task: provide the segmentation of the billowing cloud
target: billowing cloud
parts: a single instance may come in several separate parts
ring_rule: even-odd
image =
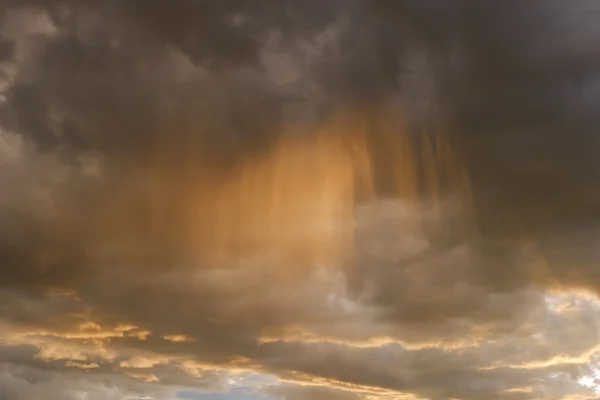
[[[416,1],[173,1],[26,1],[4,1],[0,27],[0,399],[171,399],[200,398],[385,400],[390,399],[587,399],[598,395],[597,219],[600,214],[597,192],[597,31],[593,2],[530,1],[526,4]]]

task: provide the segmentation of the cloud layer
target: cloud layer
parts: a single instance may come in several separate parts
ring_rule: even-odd
[[[596,393],[598,337],[598,197],[596,45],[599,39],[594,2],[529,1],[489,4],[467,1],[231,1],[6,1],[0,5],[0,254],[0,400],[71,399],[335,399],[346,400],[439,399],[592,399]]]

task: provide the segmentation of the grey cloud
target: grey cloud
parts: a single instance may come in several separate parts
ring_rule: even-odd
[[[199,4],[183,0],[165,9],[160,2],[117,2],[109,4],[90,2],[28,3],[48,10],[59,33],[36,60],[36,76],[28,81],[19,80],[7,95],[8,103],[4,108],[4,122],[17,131],[35,136],[37,142],[48,145],[65,144],[88,147],[111,153],[119,153],[134,146],[137,153],[152,150],[163,113],[168,104],[181,110],[178,119],[185,118],[182,109],[188,109],[196,116],[198,112],[185,105],[196,97],[215,96],[205,87],[196,87],[193,94],[180,85],[173,85],[175,71],[164,64],[174,51],[198,67],[214,71],[239,67],[262,70],[260,56],[269,37],[278,31],[287,47],[306,47],[327,29],[341,29],[343,34],[323,49],[325,58],[303,70],[312,75],[332,102],[370,101],[393,89],[396,78],[401,71],[398,60],[404,51],[401,38],[390,27],[380,28],[375,18],[368,18],[359,2],[305,2],[301,5],[266,1],[221,3],[214,2]],[[229,131],[242,129],[251,143],[257,140],[255,135],[269,135],[269,124],[277,121],[277,105],[270,105],[275,99],[236,104],[244,99],[244,93],[256,100],[264,95],[254,87],[243,87],[242,92],[226,94],[225,111],[232,122],[239,121],[240,126],[227,126]],[[209,114],[203,123],[205,130],[213,116]],[[220,66],[215,69],[209,63],[212,59]],[[133,151],[127,150],[126,155],[133,156]]]
[[[0,62],[3,62],[12,57],[15,50],[15,46],[14,42],[11,41],[6,39],[3,39],[0,43]]]
[[[342,400],[360,400],[360,396],[356,394],[339,390],[317,387],[307,387],[291,385],[279,385],[270,387],[265,390],[265,393],[280,399],[293,400],[303,400],[312,399],[319,400],[323,399]]]
[[[543,398],[558,398],[561,390],[578,390],[571,377],[546,378],[554,370],[573,372],[569,366],[524,371],[505,366],[485,372],[477,370],[482,356],[514,363],[543,359],[548,347],[527,339],[518,328],[545,306],[537,289],[556,283],[597,288],[596,226],[598,217],[595,92],[581,85],[597,77],[595,17],[588,2],[499,3],[408,1],[374,5],[361,2],[178,1],[167,7],[161,1],[49,2],[7,2],[10,9],[47,16],[45,28],[34,18],[5,28],[10,39],[0,43],[0,61],[12,67],[0,113],[0,252],[1,316],[15,326],[57,330],[77,327],[84,315],[105,326],[129,323],[152,332],[145,342],[128,336],[111,341],[124,354],[131,349],[166,354],[194,354],[208,362],[228,364],[240,356],[283,375],[294,371],[354,383],[407,391],[435,398],[528,398],[523,392],[502,392],[541,381],[540,386],[561,386]],[[230,176],[242,162],[269,153],[286,121],[280,114],[289,99],[318,111],[306,112],[317,120],[349,104],[385,105],[400,96],[409,110],[435,109],[467,166],[473,198],[476,235],[466,228],[465,215],[452,215],[442,239],[411,231],[408,217],[379,203],[358,222],[356,265],[340,277],[319,278],[306,271],[258,266],[192,266],[184,230],[189,227],[191,192],[207,160],[220,178]],[[389,357],[406,370],[398,371],[379,349],[360,350],[342,345],[259,343],[264,331],[284,332],[293,325],[338,340],[388,336],[409,343],[467,340],[482,333],[503,341],[502,347],[489,344],[468,355],[437,350],[403,351]],[[573,358],[593,342],[590,335],[576,343],[573,332],[557,330],[545,338]],[[346,284],[350,287],[341,310],[333,308],[330,294]],[[284,388],[292,396],[335,396],[327,391]],[[560,321],[588,334],[587,316]],[[186,333],[197,342],[173,344],[160,336]],[[79,300],[55,297],[48,289],[78,292]],[[421,51],[430,71],[410,57]],[[540,253],[547,258],[542,269],[534,258]],[[84,161],[95,160],[97,169]]]
[[[381,348],[359,349],[348,349],[343,346],[323,343],[319,345],[307,345],[299,343],[280,343],[270,348],[266,363],[273,368],[289,370],[281,376],[291,379],[302,379],[303,376],[323,378],[332,382],[339,382],[357,385],[367,391],[371,388],[379,388],[398,393],[408,393],[431,399],[456,398],[465,399],[494,398],[535,398],[540,395],[549,398],[562,398],[566,393],[590,395],[589,390],[579,385],[576,380],[586,368],[581,365],[559,365],[529,369],[522,369],[506,367],[489,370],[484,370],[486,351],[484,346],[471,354],[464,354],[460,351],[452,352],[432,348],[421,350],[407,351],[394,346]]]
[[[125,352],[121,353],[119,358],[112,360],[91,356],[86,359],[78,359],[74,354],[83,349],[94,349],[89,340],[74,340],[70,343],[64,342],[64,358],[55,357],[61,353],[52,353],[52,349],[64,338],[53,343],[51,337],[39,338],[40,342],[36,345],[8,345],[0,347],[0,398],[17,400],[42,399],[48,396],[67,399],[77,399],[84,395],[88,398],[99,399],[145,398],[176,399],[178,392],[187,390],[223,392],[227,390],[226,377],[221,371],[209,370],[192,375],[183,372],[182,366],[158,359],[150,364],[144,360],[154,360],[153,355],[145,354],[141,358],[131,351],[128,357],[123,357]],[[155,382],[143,382],[147,375],[159,380]],[[53,359],[42,359],[46,355],[51,355]],[[123,362],[132,360],[129,365]]]
[[[557,1],[482,3],[467,1],[443,2],[383,2],[375,2],[382,12],[398,24],[410,26],[410,32],[429,45],[436,56],[437,106],[444,119],[444,127],[450,131],[460,150],[468,169],[473,198],[474,220],[483,239],[477,253],[488,260],[498,259],[498,265],[475,269],[474,274],[485,285],[494,289],[508,290],[528,284],[533,280],[532,272],[520,264],[517,247],[523,241],[537,242],[538,249],[546,255],[549,266],[546,277],[574,285],[594,286],[597,281],[595,269],[586,267],[598,261],[594,246],[599,214],[595,183],[598,179],[597,105],[592,99],[593,87],[598,71],[597,47],[598,39],[596,6],[590,2],[565,3]],[[578,267],[565,259],[575,252],[586,258]]]
[[[176,400],[176,391],[134,382],[128,382],[119,377],[103,377],[84,375],[75,376],[69,373],[63,374],[49,373],[45,371],[22,367],[3,365],[0,380],[0,398],[4,400],[41,400],[49,397],[69,400],[83,397],[95,400],[113,400],[122,399],[127,396],[134,398],[144,398],[148,396],[158,396],[167,400]]]

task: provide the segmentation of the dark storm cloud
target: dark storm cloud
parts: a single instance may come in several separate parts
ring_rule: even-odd
[[[282,31],[281,48],[300,47],[298,56],[316,58],[300,71],[311,76],[328,103],[340,103],[367,96],[372,98],[385,89],[387,80],[397,73],[394,42],[376,39],[387,32],[375,30],[374,19],[362,18],[360,5],[309,2],[297,3],[245,2],[219,3],[179,2],[165,9],[157,2],[30,2],[17,2],[6,9],[7,35],[16,43],[11,62],[18,66],[0,107],[3,128],[31,140],[37,149],[27,153],[27,157],[2,169],[3,180],[10,188],[4,214],[6,238],[2,242],[7,282],[12,285],[55,285],[76,280],[85,268],[94,208],[106,202],[105,196],[123,195],[128,208],[148,195],[140,181],[148,167],[159,165],[176,174],[194,169],[196,157],[209,155],[226,166],[236,163],[240,153],[266,149],[279,128],[283,93],[270,81],[269,66],[258,60],[271,31]],[[104,179],[98,182],[82,176],[81,153],[99,157],[105,162]],[[142,232],[129,233],[137,240],[176,241],[175,222],[164,229],[161,239],[141,238]],[[144,208],[123,210],[144,231]],[[170,181],[161,189],[165,192],[177,190]],[[290,95],[303,99],[302,86]],[[326,28],[333,31],[320,38]],[[301,68],[293,64],[281,68]],[[322,52],[314,55],[301,52]]]
[[[19,67],[0,107],[3,128],[32,140],[41,153],[27,151],[23,160],[12,161],[2,168],[2,182],[8,197],[2,199],[2,232],[3,278],[8,285],[25,287],[60,284],[77,278],[85,262],[81,251],[90,239],[86,233],[91,207],[101,203],[106,192],[123,187],[122,179],[146,164],[154,164],[159,151],[166,157],[165,165],[182,159],[191,164],[201,151],[197,146],[208,137],[215,143],[212,150],[223,154],[224,161],[234,163],[236,148],[263,147],[278,125],[279,101],[255,60],[269,30],[292,26],[298,15],[292,12],[290,24],[281,20],[284,10],[264,6],[269,2],[255,2],[250,9],[245,1],[234,4],[181,2],[164,10],[163,3],[133,2],[16,2],[12,8],[3,9],[12,48],[7,61]],[[80,178],[78,152],[89,152],[107,158],[106,185]],[[309,28],[319,29],[331,20],[331,13],[321,8],[312,12],[309,7],[307,15],[298,20],[302,32]],[[200,65],[212,60],[225,63],[212,76]],[[51,29],[38,28],[45,10],[49,12]],[[182,147],[190,151],[184,158],[180,153]],[[319,15],[314,27],[310,14]],[[9,142],[6,152],[16,151]],[[220,152],[222,144],[233,143]],[[241,135],[242,145],[234,144]],[[190,69],[192,76],[182,78]]]
[[[197,121],[195,127],[185,109],[196,117],[198,112],[190,106],[191,97],[206,95],[209,88],[196,87],[193,94],[185,88],[189,83],[176,85],[176,71],[164,66],[166,58],[180,52],[182,60],[220,75],[226,69],[248,68],[256,71],[257,79],[261,79],[261,52],[272,32],[280,32],[286,46],[295,46],[298,41],[309,41],[334,22],[345,19],[343,41],[325,49],[327,61],[311,66],[307,72],[315,75],[326,93],[337,98],[362,98],[370,92],[377,94],[386,88],[397,73],[397,48],[383,36],[391,34],[376,28],[376,20],[361,18],[359,2],[306,2],[276,2],[264,1],[205,2],[180,1],[166,7],[159,1],[109,2],[20,2],[13,8],[48,10],[59,33],[33,62],[35,75],[18,79],[6,96],[9,100],[2,110],[4,125],[21,133],[35,136],[36,142],[42,145],[66,145],[95,149],[112,154],[125,152],[125,156],[150,152],[157,146],[158,127],[174,130],[183,128],[184,122],[164,121],[165,108],[177,108],[177,121],[184,119],[193,132],[185,135],[199,135]],[[251,142],[259,141],[259,135],[268,136],[277,126],[282,98],[255,83],[241,92],[228,94],[222,110],[230,121],[225,130],[236,132],[243,128],[243,134]],[[218,127],[202,126],[206,129],[219,131]],[[295,97],[303,98],[303,93],[291,93]],[[251,104],[244,98],[253,98]]]
[[[569,3],[559,1],[495,2],[450,1],[446,2],[402,2],[380,1],[373,3],[393,19],[408,24],[416,36],[434,45],[435,51],[444,56],[439,59],[441,107],[449,114],[452,127],[461,137],[481,210],[484,227],[496,233],[504,229],[515,235],[515,228],[507,226],[507,220],[519,219],[527,232],[560,229],[563,224],[582,224],[583,219],[598,218],[598,210],[591,205],[581,203],[590,197],[590,187],[597,179],[596,153],[598,148],[596,113],[588,107],[582,107],[587,89],[597,78],[600,60],[595,49],[600,38],[597,27],[598,5],[589,1]]]
[[[557,276],[559,280],[596,285],[597,280],[595,268],[588,268],[599,260],[595,245],[600,214],[596,184],[600,178],[597,154],[599,149],[597,109],[584,105],[587,89],[595,80],[600,66],[595,48],[600,39],[596,26],[598,18],[596,6],[589,2],[566,3],[560,2],[534,2],[516,5],[509,2],[502,5],[476,8],[471,27],[463,34],[466,60],[465,77],[459,97],[458,127],[463,129],[464,146],[471,173],[475,202],[482,231],[490,237],[525,238],[537,241],[549,264],[548,274]],[[516,261],[508,259],[498,274],[481,271],[482,277],[493,285],[504,280],[508,286],[532,279],[514,266]],[[492,255],[510,251],[510,246],[491,245]],[[576,256],[579,262],[568,262],[566,253]]]
[[[557,2],[533,2],[516,6],[505,3],[495,6],[476,8],[468,30],[463,34],[466,60],[465,81],[461,90],[462,105],[459,109],[459,126],[464,127],[465,145],[476,192],[476,205],[481,209],[483,229],[493,235],[539,235],[546,231],[577,230],[598,222],[599,212],[593,187],[598,178],[597,152],[598,142],[594,133],[598,126],[594,113],[588,111],[583,115],[579,106],[583,89],[592,82],[598,72],[598,61],[593,48],[597,42],[593,10],[588,2],[578,2],[570,6]],[[579,44],[579,48],[564,46],[569,40]],[[582,26],[587,26],[587,34],[581,35]]]
[[[588,283],[598,282],[593,269],[573,273],[574,265],[566,260],[567,254],[578,253],[583,260],[579,265],[592,265],[599,260],[594,244],[600,213],[596,184],[600,170],[597,155],[600,143],[596,132],[599,128],[595,87],[600,66],[597,48],[600,39],[598,6],[592,1],[568,2],[559,1],[497,2],[452,1],[448,2],[404,2],[374,1],[375,8],[395,21],[401,21],[418,40],[428,43],[436,56],[437,105],[467,164],[474,198],[475,221],[484,240],[480,252],[484,258],[500,260],[497,267],[477,268],[476,272],[485,284],[509,288],[531,282],[531,272],[520,269],[514,254],[514,244],[525,239],[536,242],[551,264],[547,274],[566,280],[568,275],[588,277]]]
[[[228,365],[242,356],[249,364],[289,378],[318,379],[407,392],[434,398],[557,398],[560,390],[578,390],[572,378],[556,383],[542,381],[557,371],[577,375],[569,363],[523,371],[511,365],[529,361],[519,358],[525,338],[509,343],[510,355],[492,346],[472,351],[365,349],[342,344],[260,343],[265,327],[279,333],[298,326],[338,341],[387,336],[413,345],[475,340],[477,335],[508,336],[542,309],[543,297],[529,290],[531,284],[598,285],[596,239],[600,213],[598,182],[597,51],[600,36],[593,2],[532,1],[528,2],[424,1],[187,1],[29,1],[4,2],[0,14],[5,22],[0,41],[0,117],[0,316],[11,328],[54,331],[59,335],[73,334],[89,318],[107,328],[132,323],[131,334],[110,338],[119,354],[138,351],[171,356],[191,355],[199,362]],[[208,158],[223,175],[237,163],[270,149],[283,123],[281,114],[288,100],[308,103],[324,114],[353,103],[383,104],[399,95],[409,107],[436,109],[467,164],[474,201],[477,241],[463,232],[440,245],[407,229],[409,220],[388,209],[364,210],[366,223],[359,230],[356,302],[365,301],[365,309],[334,311],[330,294],[340,282],[303,276],[294,282],[295,271],[264,271],[258,266],[191,269],[181,233],[189,216],[182,211],[201,158]],[[283,386],[269,393],[290,398],[360,398],[355,393]],[[9,372],[0,387],[0,398],[35,399],[41,392]],[[39,368],[29,347],[0,350],[4,362]],[[553,349],[575,358],[586,351],[557,333]],[[527,342],[535,362],[550,358],[552,350]],[[412,54],[423,50],[429,74],[412,65]],[[533,253],[542,252],[548,264],[541,272],[531,268]],[[163,218],[153,226],[154,198],[161,194]],[[118,367],[113,361],[91,358],[103,373]],[[535,384],[560,387],[552,394],[525,388]],[[166,382],[177,380],[160,368],[149,369]],[[195,340],[172,343],[164,337],[183,334]],[[500,359],[506,363],[494,369],[482,370]],[[98,400],[107,397],[100,384]],[[530,248],[519,248],[528,239]]]
[[[0,62],[2,62],[8,59],[13,55],[15,50],[14,48],[15,46],[13,42],[5,39],[0,42]]]

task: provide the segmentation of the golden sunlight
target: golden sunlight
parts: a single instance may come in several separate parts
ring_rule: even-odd
[[[355,236],[355,211],[358,204],[377,201],[381,197],[393,197],[414,205],[427,204],[427,226],[418,217],[419,225],[410,229],[433,231],[442,221],[441,209],[444,184],[464,193],[466,178],[447,140],[441,135],[417,141],[408,134],[400,118],[391,112],[375,114],[357,113],[338,116],[313,132],[290,129],[281,135],[271,150],[265,154],[250,156],[224,180],[205,179],[199,182],[195,197],[196,211],[192,245],[203,260],[211,259],[223,264],[226,258],[241,258],[266,257],[304,270],[314,268],[340,268],[352,259]]]

